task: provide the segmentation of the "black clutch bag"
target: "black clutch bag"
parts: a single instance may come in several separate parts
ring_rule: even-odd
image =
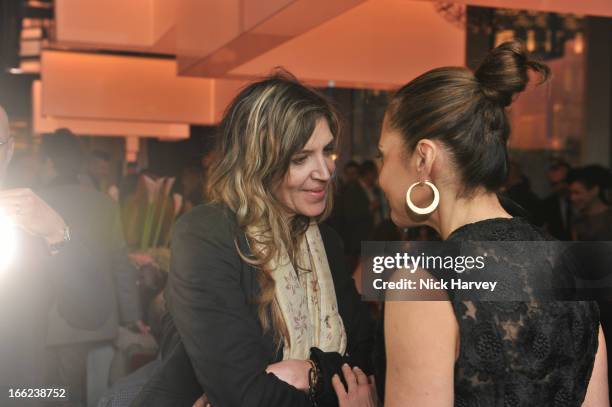
[[[324,352],[318,348],[312,347],[310,353],[310,358],[315,364],[319,372],[319,376],[316,391],[314,397],[314,401],[317,407],[338,407],[338,400],[331,381],[334,374],[338,374],[345,387],[347,386],[341,368],[346,361],[338,352]]]

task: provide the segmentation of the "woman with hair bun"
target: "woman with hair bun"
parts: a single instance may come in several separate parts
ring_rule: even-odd
[[[385,312],[386,374],[385,407],[472,406],[609,406],[606,372],[606,346],[599,322],[598,308],[595,302],[564,301],[484,302],[462,300],[450,292],[447,301],[405,301],[387,302]],[[522,218],[512,217],[500,203],[497,193],[504,182],[508,171],[507,143],[511,127],[505,110],[528,83],[530,70],[540,74],[543,82],[549,78],[549,68],[529,59],[522,44],[512,40],[502,44],[490,52],[476,72],[457,67],[438,68],[421,75],[400,89],[392,99],[385,115],[379,146],[382,160],[379,182],[389,201],[392,221],[398,226],[430,225],[447,241],[540,241],[550,239]],[[369,406],[363,386],[354,386],[347,392],[337,386],[341,406]],[[538,258],[539,253],[523,254],[518,259],[524,259],[526,267]]]

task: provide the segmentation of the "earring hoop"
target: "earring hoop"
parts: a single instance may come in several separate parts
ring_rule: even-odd
[[[439,203],[440,199],[439,195],[439,191],[435,185],[429,181],[425,181],[423,182],[416,182],[411,185],[408,190],[406,194],[406,202],[411,211],[417,214],[421,215],[425,215],[429,214],[434,211],[437,207]],[[415,205],[412,201],[410,196],[413,188],[418,185],[426,185],[430,187],[434,195],[432,203],[428,206],[424,208],[419,207]]]

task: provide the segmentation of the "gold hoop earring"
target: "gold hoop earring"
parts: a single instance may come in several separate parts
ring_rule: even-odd
[[[440,199],[439,195],[439,191],[435,185],[429,181],[424,181],[420,182],[416,182],[410,186],[406,194],[406,200],[407,204],[411,211],[417,214],[421,215],[425,215],[429,214],[435,210],[439,204]],[[412,201],[410,196],[413,188],[418,185],[426,185],[430,187],[434,195],[432,203],[428,206],[424,208],[419,207],[415,205]]]

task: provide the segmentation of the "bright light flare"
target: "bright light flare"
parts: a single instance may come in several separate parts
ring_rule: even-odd
[[[12,219],[0,210],[0,274],[5,272],[14,259],[16,251],[17,242],[16,227]]]

